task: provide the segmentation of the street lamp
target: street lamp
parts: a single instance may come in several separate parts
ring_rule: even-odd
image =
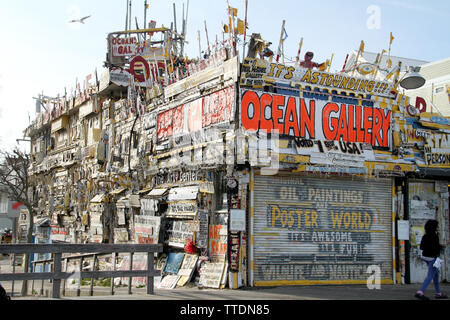
[[[426,80],[423,76],[419,74],[420,68],[421,67],[416,67],[410,66],[409,71],[403,78],[400,82],[400,86],[405,89],[409,90],[413,89],[417,89],[421,87],[425,84]]]

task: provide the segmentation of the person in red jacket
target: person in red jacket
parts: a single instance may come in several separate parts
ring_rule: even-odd
[[[435,299],[447,299],[447,296],[441,292],[439,284],[439,266],[438,268],[436,262],[439,258],[442,247],[439,242],[439,237],[437,233],[438,223],[436,220],[428,220],[425,225],[425,234],[422,239],[420,246],[420,248],[422,251],[422,256],[423,260],[427,263],[428,269],[428,273],[426,278],[420,290],[416,292],[415,297],[422,300],[429,300],[429,298],[424,295],[424,293],[429,284],[433,281],[436,292]]]
[[[312,61],[313,57],[314,57],[314,53],[310,51],[307,51],[304,57],[304,61],[302,61],[300,62],[300,66],[310,69],[316,68],[320,70],[322,70],[325,68],[326,64],[327,63],[323,63],[319,64],[315,62]]]

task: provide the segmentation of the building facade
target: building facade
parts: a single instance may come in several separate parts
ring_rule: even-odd
[[[421,281],[424,268],[419,262],[417,249],[426,219],[439,219],[442,244],[449,244],[448,184],[450,167],[448,137],[448,118],[408,112],[409,98],[400,92],[397,80],[380,80],[362,73],[347,72],[335,73],[276,63],[251,54],[241,62],[235,46],[226,44],[195,61],[183,60],[167,41],[162,55],[150,54],[159,51],[148,43],[125,61],[121,56],[111,59],[115,46],[112,37],[106,72],[92,85],[89,80],[71,96],[52,101],[27,130],[32,141],[31,152],[33,159],[31,170],[35,196],[40,199],[37,219],[50,218],[50,241],[82,243],[164,243],[164,252],[155,261],[165,276],[164,286],[182,285],[191,280],[196,261],[206,261],[200,272],[199,285],[214,288],[247,286],[366,283],[370,270],[377,270],[383,284]],[[450,251],[444,253],[443,279],[448,279],[448,260]],[[195,244],[195,251],[185,249],[188,243]]]

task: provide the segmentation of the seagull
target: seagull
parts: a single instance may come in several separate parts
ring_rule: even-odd
[[[74,23],[79,22],[83,24],[85,24],[84,21],[85,20],[89,18],[90,16],[91,18],[90,14],[89,16],[84,17],[80,19],[74,20],[69,21],[69,23]]]

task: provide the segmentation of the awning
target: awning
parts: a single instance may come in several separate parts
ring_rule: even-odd
[[[143,194],[147,193],[153,189],[150,187],[146,188],[143,189],[138,191],[138,194]]]
[[[432,178],[438,180],[448,180],[450,177],[450,170],[449,168],[429,167],[422,167],[418,166],[418,173],[420,177],[428,178]]]
[[[120,198],[116,203],[116,207],[120,207],[124,208],[125,207],[129,207],[129,200],[127,196]]]
[[[118,195],[125,191],[127,189],[125,188],[120,188],[116,189],[110,192],[111,195]]]
[[[104,202],[106,195],[104,194],[100,194],[96,195],[93,199],[92,198],[90,202],[93,203],[100,203]]]
[[[168,190],[168,188],[157,188],[153,189],[150,193],[149,191],[148,196],[156,197],[160,197],[164,195],[165,195]]]
[[[186,187],[172,188],[169,193],[168,200],[169,201],[193,200],[196,200],[199,191],[199,187],[197,186],[192,186],[190,187]]]
[[[130,195],[129,199],[129,203],[131,206],[132,207],[141,207],[140,201],[140,197],[137,195]]]

